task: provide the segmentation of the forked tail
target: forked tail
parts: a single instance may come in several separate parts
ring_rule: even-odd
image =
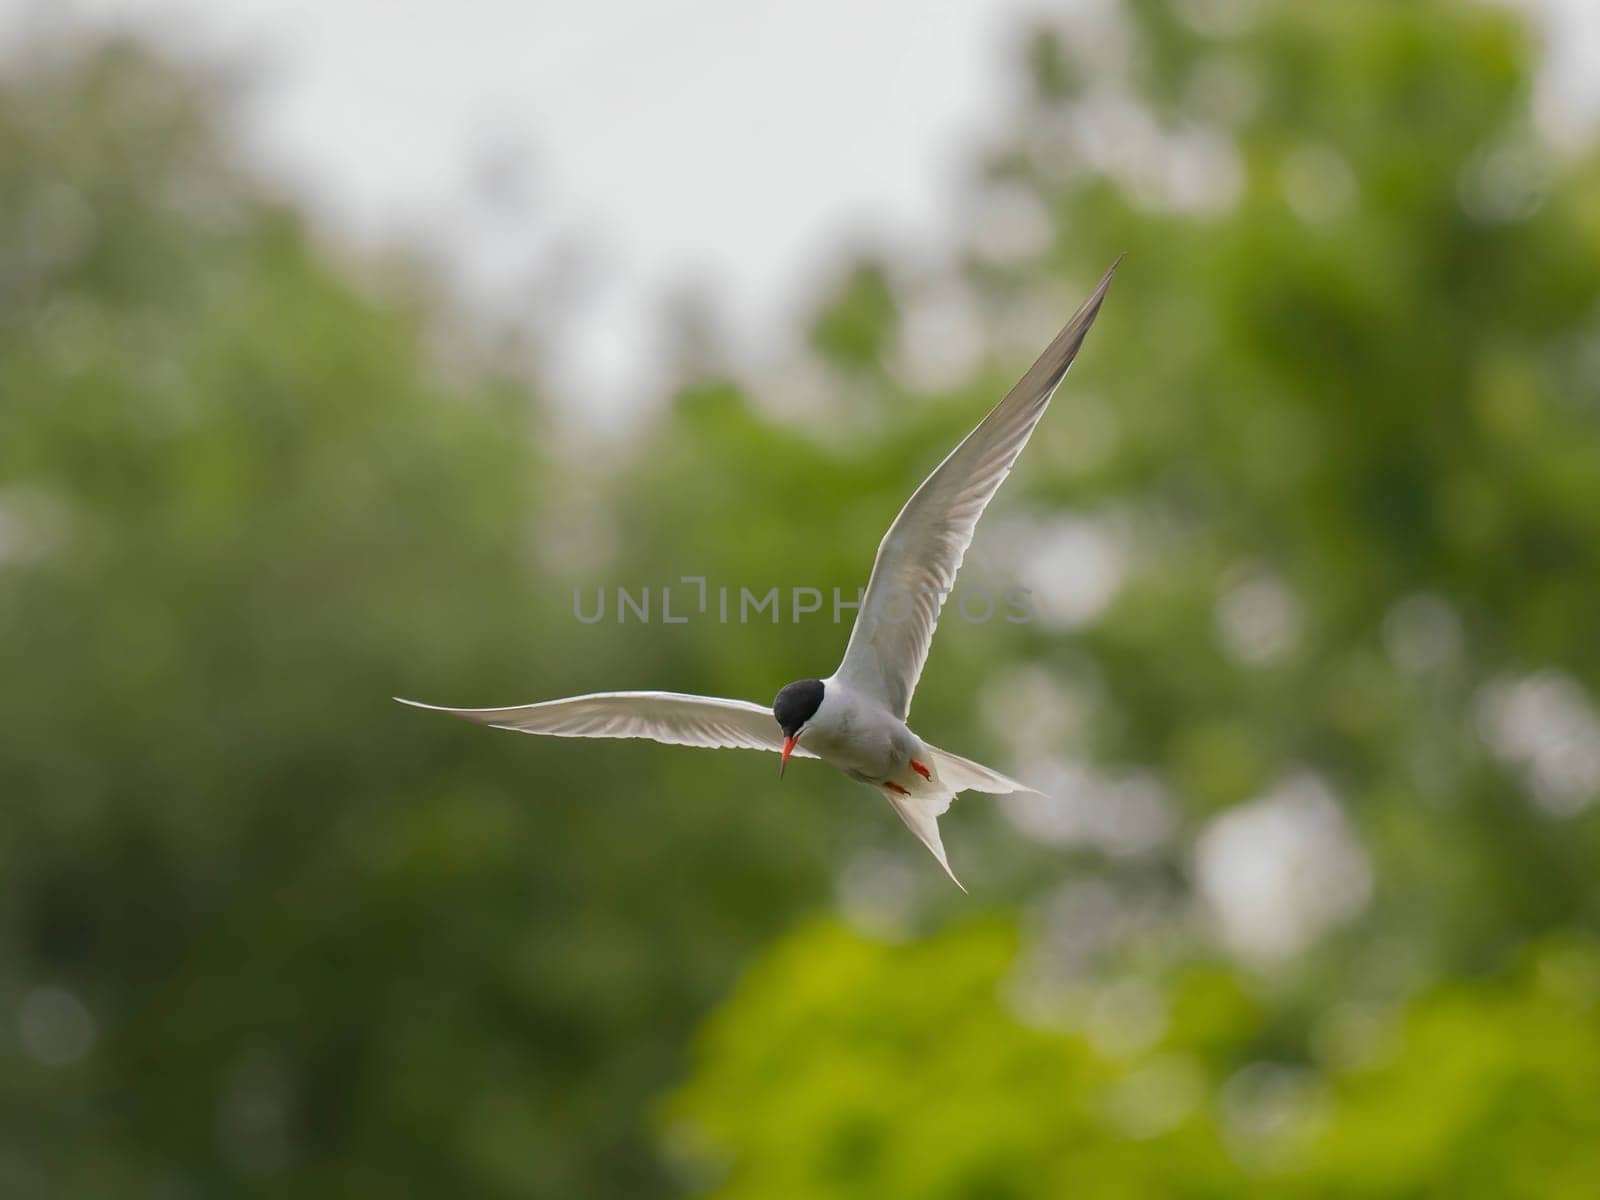
[[[949,807],[957,792],[976,791],[992,794],[1035,791],[1021,783],[970,760],[928,745],[927,750],[933,759],[933,779],[926,782],[916,781],[910,789],[887,785],[879,789],[907,826],[929,850],[957,885],[965,890],[948,863],[937,823],[938,819]]]
[[[1017,792],[1036,792],[1036,790],[982,765],[950,752],[930,746],[926,747],[935,759],[935,777],[952,792],[976,791],[992,794],[1001,794]]]

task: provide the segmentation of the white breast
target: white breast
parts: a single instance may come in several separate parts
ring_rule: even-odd
[[[845,684],[825,679],[823,702],[801,736],[801,744],[835,767],[855,776],[874,781],[896,778],[903,773],[907,763],[921,745],[920,741],[903,723],[880,704],[851,690]]]

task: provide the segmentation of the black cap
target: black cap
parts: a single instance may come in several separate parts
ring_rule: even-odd
[[[785,736],[794,736],[813,716],[821,705],[824,694],[824,685],[820,680],[808,679],[791,683],[780,690],[773,703],[773,713]]]

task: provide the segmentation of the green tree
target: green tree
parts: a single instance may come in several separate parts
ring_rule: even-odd
[[[748,758],[545,746],[400,709],[391,694],[464,702],[529,699],[621,681],[763,694],[762,675],[635,626],[579,626],[551,549],[572,524],[605,519],[605,496],[579,515],[556,503],[574,480],[528,386],[498,372],[466,331],[447,370],[425,356],[451,316],[408,264],[375,262],[354,270],[234,157],[226,88],[126,44],[36,46],[0,96],[0,693],[0,863],[0,1011],[19,1036],[0,1040],[0,1192],[7,1194],[643,1195],[665,1186],[639,1114],[678,1073],[685,1033],[762,938],[784,927],[823,875],[822,821],[727,797],[771,785],[770,764]],[[705,473],[701,460],[664,485]]]
[[[1020,770],[1056,764],[1078,825],[1045,825],[1048,853],[1005,841],[987,803],[958,805],[945,839],[977,891],[1026,901],[992,926],[946,928],[888,888],[863,913],[909,944],[874,945],[830,928],[801,930],[772,951],[712,1025],[663,1137],[725,1194],[1146,1195],[1328,1194],[1580,1195],[1593,1174],[1594,946],[1599,812],[1600,395],[1593,352],[1600,287],[1597,155],[1547,146],[1529,113],[1536,60],[1522,19],[1502,8],[1457,2],[1171,5],[1149,1],[1043,28],[1027,47],[1032,83],[1011,137],[987,155],[969,250],[949,276],[928,280],[883,261],[845,288],[817,346],[863,387],[898,402],[916,397],[898,353],[929,297],[956,295],[976,312],[1059,314],[1117,250],[1129,253],[1105,313],[976,551],[1005,511],[1066,514],[1101,529],[1119,564],[1109,597],[1072,619],[987,634],[980,664],[971,631],[942,631],[913,715],[925,732],[966,709],[974,677],[1018,686],[1023,700],[979,706]],[[967,418],[1015,372],[1013,330],[1001,325],[976,367],[948,389]],[[1129,820],[1154,793],[1172,824],[1139,846],[1084,832],[1082,812]],[[1137,1050],[1096,1049],[1095,1024],[1148,1026]],[[905,280],[898,309],[867,302],[875,278]],[[1077,557],[1045,575],[1067,585],[1095,563]],[[1023,532],[1018,563],[1051,552]]]
[[[663,1144],[683,1159],[686,1173],[726,1197],[882,1196],[1001,1197],[1083,1195],[1100,1197],[1365,1196],[1576,1197],[1588,1194],[1600,1163],[1600,946],[1591,939],[1555,938],[1534,943],[1498,977],[1453,981],[1392,1010],[1330,1009],[1315,1026],[1311,1060],[1272,1058],[1274,1014],[1220,964],[1105,973],[1041,995],[1019,965],[1019,939],[1008,921],[984,921],[897,946],[874,943],[830,921],[804,927],[767,955],[708,1026],[701,1040],[701,1068],[663,1114]]]
[[[39,48],[0,88],[0,794],[0,1014],[0,1192],[653,1196],[686,1179],[739,1193],[1224,1194],[1295,1187],[1313,1194],[1570,1194],[1592,1171],[1597,642],[1596,159],[1544,146],[1527,113],[1535,63],[1525,27],[1505,10],[1443,0],[1312,5],[1138,2],[1091,24],[1049,26],[1025,47],[1031,90],[977,179],[978,218],[951,271],[870,255],[819,306],[785,390],[736,383],[706,353],[635,445],[574,456],[528,385],[504,372],[409,265],[350,261],[236,159],[223,88],[126,45]],[[766,758],[516,739],[398,709],[391,693],[450,703],[512,702],[615,685],[761,697],[834,661],[845,635],[826,612],[801,623],[617,623],[613,595],[703,574],[711,588],[856,587],[895,508],[1121,250],[1130,255],[1079,366],[979,536],[963,581],[1036,585],[1044,619],[1029,625],[945,623],[913,716],[927,736],[1061,788],[1064,810],[958,804],[946,840],[977,901],[960,898],[873,798],[801,763],[779,791]],[[1294,904],[1228,908],[1218,884],[1288,861],[1305,876]],[[1293,854],[1233,837],[1262,816],[1312,840]],[[831,892],[890,945],[808,918]],[[572,587],[612,592],[607,621],[574,621]],[[756,960],[690,1061],[688,1031]],[[689,1074],[654,1136],[648,1100]],[[454,342],[448,370],[425,352],[442,333]]]

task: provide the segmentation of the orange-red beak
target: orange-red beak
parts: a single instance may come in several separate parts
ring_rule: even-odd
[[[783,777],[786,766],[792,752],[797,742],[797,736],[785,736],[783,743],[780,764],[779,779]]]

